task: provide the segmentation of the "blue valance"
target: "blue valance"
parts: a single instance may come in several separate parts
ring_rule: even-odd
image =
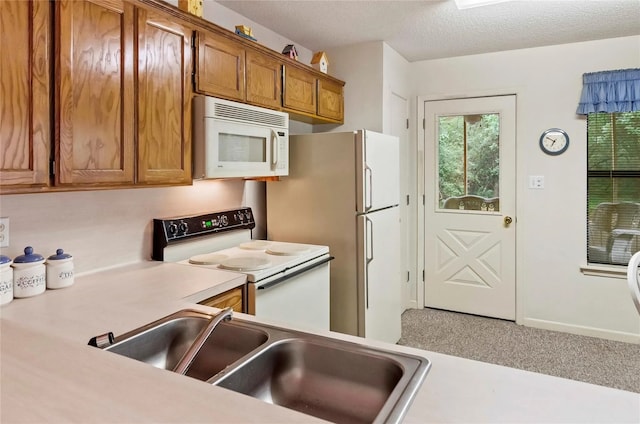
[[[590,113],[607,112],[606,113],[640,111],[640,69],[626,69],[624,70],[619,70],[588,73],[583,74],[583,89],[577,111],[577,114],[585,115]]]

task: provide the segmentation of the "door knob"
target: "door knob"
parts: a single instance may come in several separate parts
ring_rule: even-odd
[[[505,216],[504,218],[504,222],[505,226],[509,226],[513,221],[512,217],[508,216]]]

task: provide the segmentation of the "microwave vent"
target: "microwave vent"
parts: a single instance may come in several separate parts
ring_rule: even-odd
[[[266,111],[256,110],[246,108],[228,104],[215,103],[214,117],[219,118],[230,119],[244,122],[252,124],[261,124],[276,127],[287,127],[288,125],[286,113],[275,112],[271,113]]]

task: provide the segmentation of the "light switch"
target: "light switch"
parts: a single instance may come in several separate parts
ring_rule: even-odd
[[[529,188],[532,189],[544,189],[544,176],[529,176]]]

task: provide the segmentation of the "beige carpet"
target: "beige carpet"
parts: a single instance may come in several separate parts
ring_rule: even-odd
[[[538,329],[517,325],[513,322],[433,309],[407,310],[402,317],[402,337],[398,344],[480,361],[626,390],[640,393],[640,345]]]

